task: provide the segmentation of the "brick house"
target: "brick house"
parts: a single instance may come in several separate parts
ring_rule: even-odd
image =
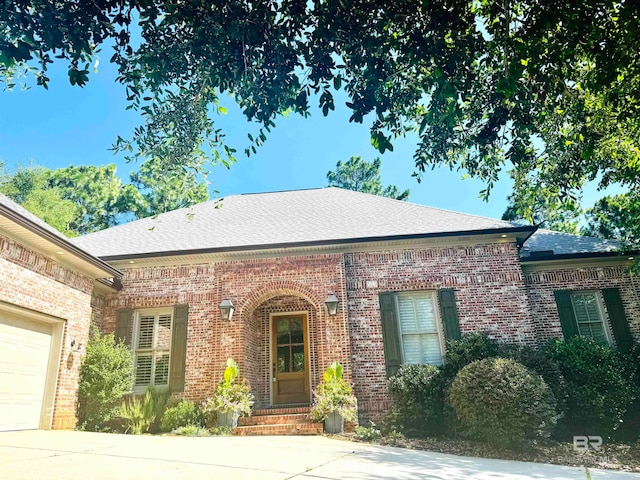
[[[538,345],[550,338],[583,334],[625,348],[640,335],[640,296],[638,280],[627,272],[631,257],[617,253],[613,242],[552,232],[492,219],[433,208],[335,188],[233,196],[122,225],[72,240],[73,244],[118,271],[108,288],[93,289],[93,321],[104,332],[112,332],[131,345],[135,360],[135,391],[144,391],[148,385],[168,386],[175,395],[199,401],[211,394],[229,356],[235,359],[252,386],[259,409],[308,404],[325,368],[333,361],[341,362],[355,389],[361,418],[377,418],[390,408],[386,380],[402,363],[442,363],[446,340],[467,332],[486,332],[500,340]],[[231,318],[223,320],[221,306],[232,306]],[[337,310],[331,313],[326,302],[337,299]]]

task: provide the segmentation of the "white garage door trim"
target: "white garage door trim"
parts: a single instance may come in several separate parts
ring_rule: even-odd
[[[44,395],[39,427],[41,429],[51,429],[52,424],[58,375],[61,361],[62,342],[64,330],[65,320],[60,318],[5,302],[0,301],[0,315],[19,320],[27,320],[51,325],[51,345],[45,383]]]

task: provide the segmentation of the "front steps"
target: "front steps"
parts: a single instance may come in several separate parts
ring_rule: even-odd
[[[232,434],[240,436],[271,435],[320,435],[323,431],[323,424],[311,421],[309,417],[310,407],[275,408],[256,410],[251,417],[241,417],[238,422],[238,426],[232,430]]]

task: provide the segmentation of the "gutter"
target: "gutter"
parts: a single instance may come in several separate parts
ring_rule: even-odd
[[[76,246],[66,239],[37,224],[4,205],[0,203],[0,214],[22,227],[36,234],[50,242],[92,265],[117,278],[121,277],[122,273],[104,261],[92,255]]]
[[[529,238],[531,238],[535,232],[539,229],[539,225],[535,225],[531,231],[529,233],[522,241],[522,242],[518,244],[518,249],[521,249]]]
[[[623,252],[619,251],[609,252],[588,252],[564,254],[556,254],[529,256],[520,256],[521,262],[526,263],[542,261],[561,260],[571,260],[597,258],[603,258],[630,257],[626,260],[632,260],[634,256],[640,255],[640,251],[637,250]]]
[[[116,277],[112,278],[100,278],[96,279],[97,282],[113,290],[117,291],[121,291],[123,287],[122,283],[119,277]]]
[[[384,236],[360,237],[341,239],[263,244],[180,250],[172,250],[155,252],[104,256],[99,257],[105,261],[112,261],[153,258],[168,256],[180,256],[205,254],[282,249],[315,246],[329,246],[334,245],[384,241],[393,241],[438,238],[457,236],[474,236],[496,234],[510,234],[525,233],[527,240],[539,227],[531,226],[523,226],[521,227],[509,227],[475,230],[418,234],[411,234]]]

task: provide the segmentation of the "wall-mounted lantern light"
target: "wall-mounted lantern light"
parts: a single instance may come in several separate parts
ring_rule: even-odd
[[[224,299],[219,305],[221,317],[223,321],[230,321],[232,317],[235,308],[233,304],[230,299]]]
[[[70,349],[72,353],[76,353],[82,355],[86,354],[86,350],[85,346],[74,338],[74,339],[71,340],[70,345]]]
[[[333,316],[337,314],[338,309],[339,301],[335,294],[333,292],[329,292],[328,296],[325,302],[329,315]]]

